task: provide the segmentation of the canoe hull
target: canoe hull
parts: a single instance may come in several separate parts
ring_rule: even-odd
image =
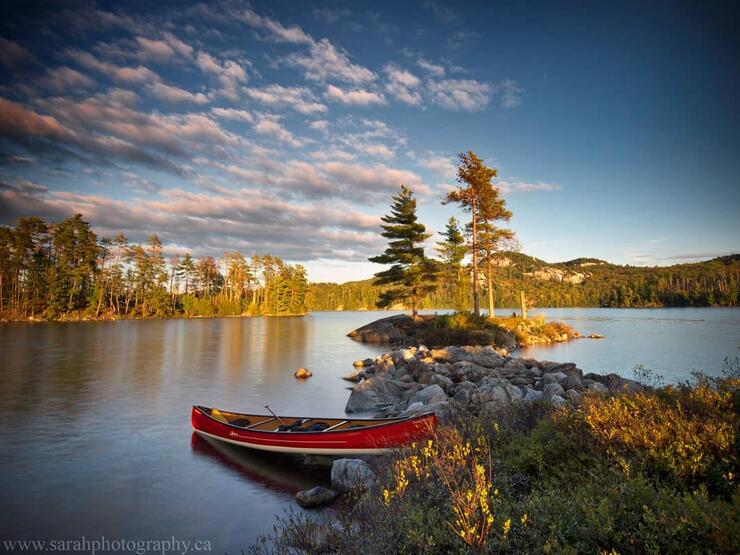
[[[195,432],[203,436],[239,446],[266,451],[301,454],[344,455],[379,454],[399,447],[412,441],[423,439],[427,437],[436,423],[435,415],[429,414],[377,426],[372,426],[359,430],[347,430],[319,432],[284,432],[243,429],[214,419],[197,407],[192,408],[192,426]]]

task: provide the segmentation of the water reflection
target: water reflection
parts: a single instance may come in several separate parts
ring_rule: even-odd
[[[318,485],[329,486],[331,481],[328,470],[310,469],[304,468],[301,457],[256,451],[205,438],[193,432],[191,439],[191,445],[194,453],[198,456],[206,457],[224,467],[232,470],[250,480],[272,490],[293,495],[302,489],[309,489]]]

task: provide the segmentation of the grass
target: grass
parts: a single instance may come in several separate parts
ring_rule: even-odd
[[[430,442],[415,445],[374,462],[380,477],[380,487],[358,496],[330,515],[315,517],[297,513],[289,514],[276,526],[275,533],[252,546],[253,553],[322,552],[359,554],[386,553],[740,553],[740,499],[737,452],[740,427],[740,382],[736,360],[729,374],[721,378],[698,377],[692,384],[648,389],[636,395],[587,396],[579,409],[553,408],[540,402],[503,405],[496,411],[481,417],[467,416],[448,427],[440,428]]]
[[[464,345],[486,345],[511,346],[514,341],[518,347],[537,343],[550,343],[564,340],[578,336],[577,332],[562,322],[546,322],[542,316],[526,319],[516,317],[496,318],[489,318],[462,311],[444,315],[439,315],[425,321],[425,324],[414,329],[415,337],[419,342],[429,346]]]

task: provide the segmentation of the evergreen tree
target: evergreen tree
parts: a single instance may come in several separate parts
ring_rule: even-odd
[[[411,190],[402,184],[399,194],[394,196],[390,214],[382,217],[382,236],[389,239],[388,247],[382,255],[371,257],[370,261],[378,264],[391,265],[390,269],[375,274],[375,285],[393,285],[394,287],[382,292],[376,305],[382,308],[390,306],[396,301],[410,299],[412,308],[412,316],[416,318],[420,298],[435,290],[438,270],[436,262],[425,256],[422,244],[431,235],[426,232],[425,226],[417,221],[416,208],[416,201]]]
[[[185,295],[189,294],[189,287],[192,283],[195,275],[195,264],[190,253],[186,253],[183,258],[177,269],[177,275],[179,279],[184,280],[185,288]]]
[[[456,218],[450,216],[443,234],[444,241],[438,242],[436,250],[439,254],[443,263],[443,277],[447,291],[447,297],[454,299],[455,308],[463,309],[466,305],[465,301],[466,289],[463,280],[464,269],[462,263],[467,250],[465,239]]]
[[[490,198],[496,194],[491,181],[497,174],[497,169],[486,167],[482,161],[474,152],[468,151],[459,155],[460,163],[457,172],[457,181],[461,184],[456,190],[449,193],[443,199],[442,204],[455,203],[459,204],[463,211],[471,214],[471,220],[468,226],[471,240],[470,249],[472,256],[472,270],[473,310],[476,316],[480,316],[480,307],[478,270],[480,249],[478,244],[479,240],[479,227],[481,220],[480,206],[490,202]]]
[[[513,214],[507,209],[505,200],[501,198],[499,188],[494,186],[491,192],[482,198],[477,207],[478,213],[478,239],[477,243],[480,255],[480,260],[485,264],[488,299],[489,318],[493,318],[494,314],[493,267],[500,252],[515,250],[516,244],[513,231],[509,229],[498,227],[496,222],[508,222]]]

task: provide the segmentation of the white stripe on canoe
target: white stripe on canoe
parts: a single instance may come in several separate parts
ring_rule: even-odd
[[[193,428],[195,432],[203,436],[235,445],[266,451],[289,453],[319,454],[330,455],[353,454],[378,454],[392,451],[392,448],[368,448],[356,449],[335,447],[333,448],[303,447],[294,447],[271,445],[254,444],[243,440],[239,441],[225,438]]]

